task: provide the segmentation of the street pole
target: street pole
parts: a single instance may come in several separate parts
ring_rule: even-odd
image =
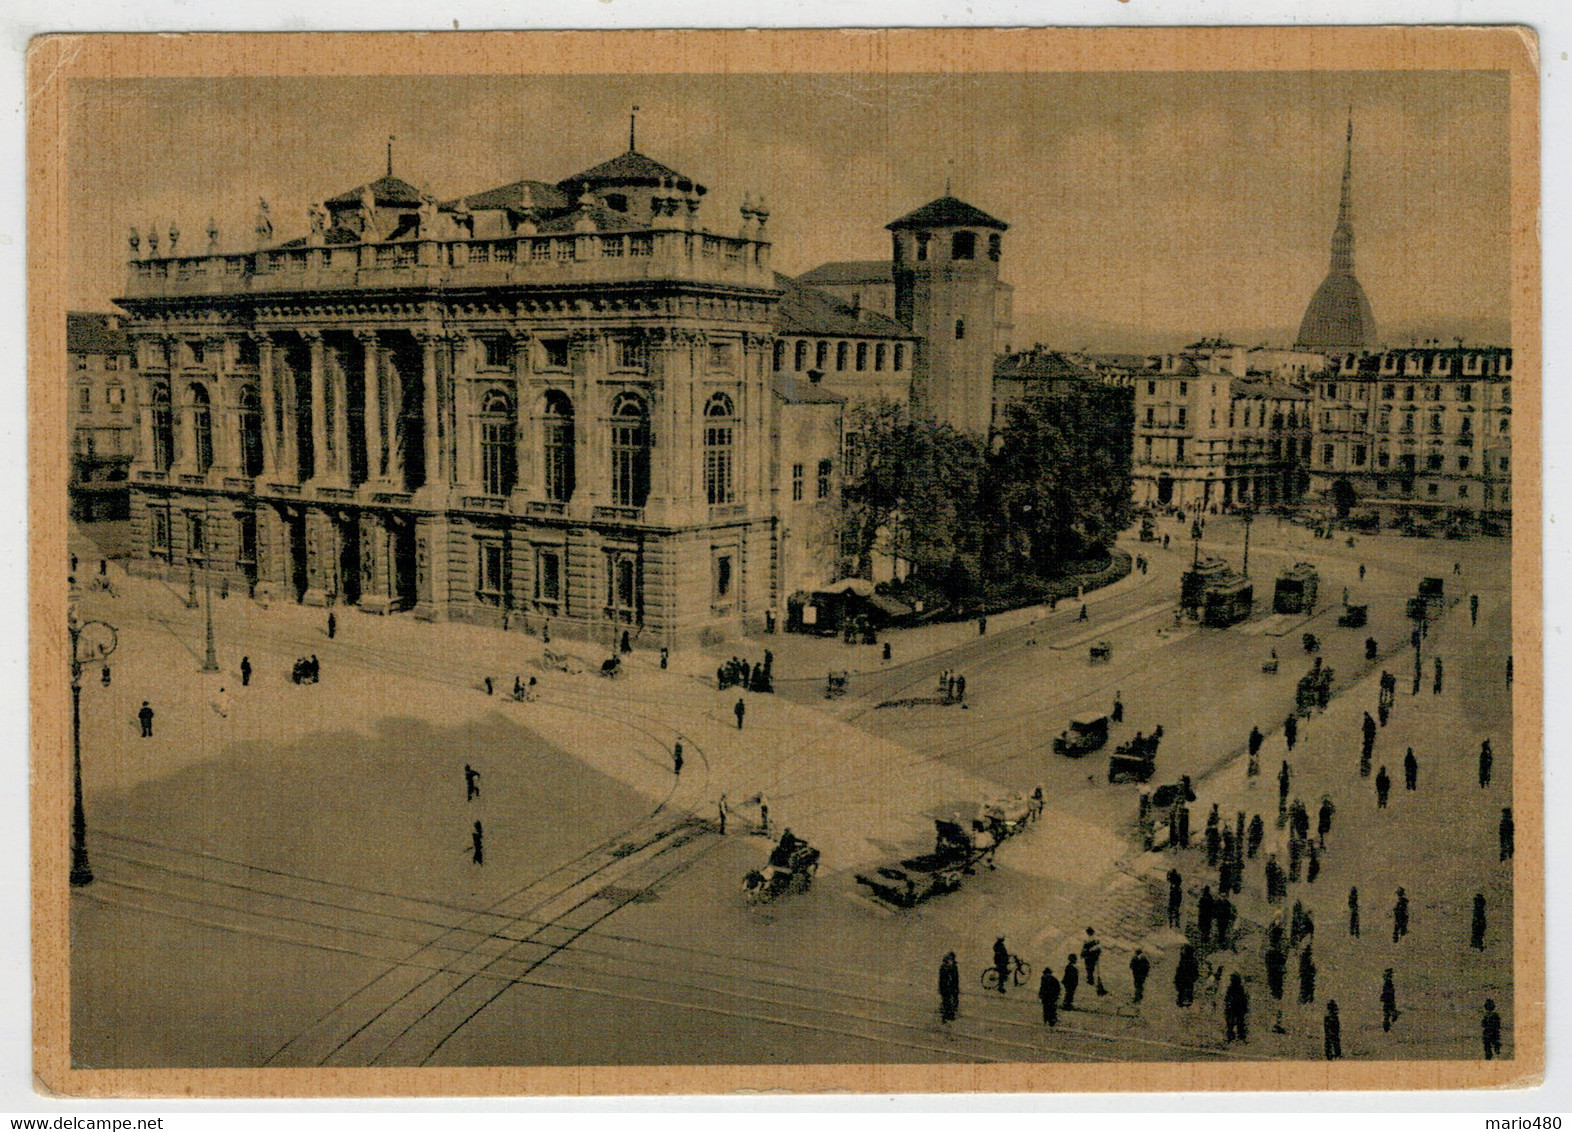
[[[72,652],[72,677],[73,775],[74,796],[73,801],[71,862],[69,882],[72,887],[83,887],[92,883],[95,878],[91,868],[86,845],[86,828],[81,765],[80,716],[81,683],[80,678],[82,665],[77,655],[77,641],[80,631],[73,618],[69,624]]]
[[[1243,577],[1249,578],[1249,544],[1250,532],[1253,516],[1252,512],[1246,510],[1243,515],[1244,529]]]
[[[216,657],[211,599],[212,595],[211,590],[210,561],[204,558],[204,591],[206,611],[205,638],[206,649],[202,671],[209,673],[218,672],[219,666]]]

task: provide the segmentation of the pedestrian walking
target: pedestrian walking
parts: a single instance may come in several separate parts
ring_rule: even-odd
[[[1360,562],[1358,569],[1358,574],[1360,581],[1364,580],[1365,576],[1366,568],[1364,564]]]
[[[674,776],[680,777],[684,762],[683,744],[679,739],[674,743],[672,755]],[[739,715],[739,727],[740,725],[740,713]]]
[[[1397,890],[1393,911],[1393,943],[1397,943],[1409,931],[1409,902],[1405,890],[1400,886]]]
[[[1493,762],[1493,752],[1490,742],[1487,738],[1482,743],[1478,758],[1478,779],[1480,787],[1484,788],[1490,785]]]
[[[1212,933],[1215,910],[1215,900],[1210,885],[1204,887],[1198,899],[1198,922],[1197,926],[1199,937],[1203,940],[1209,939]]]
[[[1329,999],[1323,1019],[1324,1055],[1326,1060],[1337,1060],[1342,1058],[1341,1035],[1341,1027],[1337,1004],[1334,999]]]
[[[1252,816],[1248,832],[1247,853],[1248,859],[1256,859],[1264,838],[1264,823],[1259,813]]]
[[[1120,692],[1116,690],[1110,715],[1112,722],[1119,723],[1123,721],[1124,713],[1124,708]]]
[[[1309,843],[1308,855],[1306,866],[1306,882],[1313,885],[1318,878],[1321,868],[1319,851],[1314,843]]]
[[[1484,1013],[1481,1020],[1481,1034],[1485,1059],[1490,1060],[1499,1057],[1502,1049],[1501,1036],[1501,1019],[1493,999],[1487,999],[1484,1004]]]
[[[729,814],[729,808],[726,794],[722,793],[719,798],[717,804],[718,831],[721,836],[725,836]]]
[[[659,665],[661,670],[667,670],[669,661],[669,648],[666,646],[661,646],[659,654]]]
[[[1215,824],[1208,824],[1205,833],[1207,868],[1217,868],[1221,845],[1221,839],[1218,828]]]
[[[1478,612],[1479,608],[1479,595],[1476,593],[1470,596],[1471,625],[1477,625]]]
[[[1277,861],[1275,854],[1269,854],[1265,867],[1265,878],[1267,899],[1269,903],[1277,903],[1283,899],[1286,894],[1286,877]]]
[[[1286,760],[1282,762],[1278,776],[1279,798],[1278,809],[1280,817],[1286,813],[1287,800],[1291,782],[1291,774],[1289,765]]]
[[[335,614],[331,609],[327,616],[327,638],[334,639],[336,635],[336,631],[337,623]]]
[[[1317,969],[1313,956],[1313,946],[1307,944],[1300,954],[1299,967],[1299,1003],[1303,1005],[1313,1002],[1315,998],[1315,988]]]
[[[624,630],[621,635],[619,652],[624,655],[631,654],[632,650],[629,631]]]
[[[1294,748],[1297,738],[1298,727],[1297,716],[1292,714],[1285,719],[1284,726],[1284,733],[1287,749],[1290,753]]]
[[[1384,728],[1388,723],[1390,715],[1390,704],[1384,700],[1378,704],[1378,713],[1380,726]],[[1368,770],[1362,768],[1362,774],[1368,774]]]
[[[1502,808],[1502,816],[1498,827],[1499,841],[1500,861],[1505,861],[1513,858],[1515,846],[1515,824],[1511,808]]]
[[[1080,979],[1076,956],[1071,953],[1067,958],[1067,963],[1061,980],[1063,1000],[1062,1005],[1064,1010],[1068,1012],[1074,1009],[1074,998]]]
[[[471,765],[466,763],[463,770],[466,786],[466,801],[472,800],[479,796],[478,781],[480,777],[480,772],[476,771]]]
[[[1298,883],[1302,873],[1304,843],[1295,832],[1290,837],[1288,844],[1288,857],[1289,861],[1288,878],[1290,883]]]
[[[1169,927],[1180,928],[1183,891],[1181,874],[1175,869],[1170,868],[1166,875],[1168,887],[1168,902],[1167,906]]]
[[[1441,694],[1443,686],[1443,660],[1439,657],[1434,657],[1434,666],[1433,694]]]
[[[993,966],[998,976],[998,992],[1002,994],[1006,993],[1010,981],[1012,964],[1010,954],[1006,945],[1004,937],[997,937],[993,947]]]
[[[1412,747],[1408,747],[1404,762],[1405,789],[1411,792],[1416,790],[1417,786],[1418,764]]]
[[[1138,1004],[1142,1002],[1144,994],[1144,987],[1150,971],[1150,961],[1141,948],[1137,947],[1132,955],[1129,965],[1131,973],[1133,989],[1132,1003]]]
[[[1284,995],[1287,958],[1286,952],[1280,947],[1269,945],[1264,956],[1268,987],[1273,999],[1280,1002]]]
[[[1190,842],[1190,810],[1187,804],[1180,802],[1177,809],[1179,844],[1180,849],[1188,849]]]
[[[472,863],[478,865],[484,865],[483,827],[480,820],[475,820],[471,836],[472,842]]]
[[[1380,999],[1383,1019],[1382,1024],[1384,1032],[1389,1032],[1392,1025],[1400,1015],[1396,1002],[1396,992],[1393,978],[1394,968],[1388,967],[1384,971],[1382,988],[1380,994]]]
[[[140,726],[140,737],[147,738],[153,736],[153,722],[155,714],[148,701],[143,701],[141,708],[137,714]]]
[[[767,801],[762,794],[759,796],[760,824],[760,831],[767,834],[770,830],[769,819],[769,809]]]
[[[1214,903],[1214,918],[1216,930],[1216,941],[1218,949],[1230,947],[1230,933],[1235,914],[1233,903],[1227,896],[1219,896]]]
[[[1187,943],[1182,946],[1175,968],[1174,981],[1176,996],[1176,1006],[1187,1007],[1193,1004],[1195,985],[1199,977],[1199,964],[1195,949],[1191,944]]]
[[[966,685],[966,679],[964,675],[958,675],[956,678],[956,697],[961,704],[965,707]]]
[[[1089,926],[1086,930],[1086,937],[1080,948],[1086,983],[1090,987],[1095,988],[1097,994],[1101,996],[1107,993],[1098,974],[1098,968],[1102,952],[1101,944],[1093,928]]]
[[[746,705],[743,699],[739,697],[734,706],[733,711],[735,716],[737,729],[743,729],[744,718],[746,710]]]
[[[1390,777],[1384,764],[1378,771],[1375,782],[1377,795],[1378,808],[1383,809],[1387,807],[1388,798],[1391,785]]]
[[[960,998],[960,976],[955,951],[948,952],[941,962],[938,983],[940,1000],[941,1020],[945,1022],[953,1021],[957,1017]]]
[[[1347,902],[1349,915],[1349,936],[1356,938],[1360,937],[1360,916],[1358,887],[1354,886],[1350,888]]]
[[[1333,803],[1328,795],[1323,795],[1318,812],[1317,829],[1317,835],[1319,847],[1324,850],[1326,836],[1331,830],[1336,809]]]
[[[1060,982],[1050,967],[1045,967],[1040,978],[1038,996],[1041,1004],[1044,1023],[1051,1027],[1056,1025],[1057,1021],[1061,987]]]
[[[1229,1042],[1236,1040],[1242,1042],[1247,1041],[1247,1025],[1249,1001],[1239,973],[1234,971],[1224,996],[1225,1040]]]
[[[243,656],[239,668],[242,680],[242,687],[249,686],[249,682],[252,674],[252,667],[247,656]]]
[[[492,696],[494,693],[494,685],[493,678],[489,675],[484,678],[484,685],[487,696]]]
[[[1477,950],[1484,950],[1487,924],[1486,915],[1486,900],[1483,894],[1476,894],[1473,899],[1473,910],[1471,924],[1471,947]]]

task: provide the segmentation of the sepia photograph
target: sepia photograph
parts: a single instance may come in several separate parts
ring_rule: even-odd
[[[402,36],[78,37],[34,44],[34,178],[31,336],[35,936],[40,1074],[63,1093],[696,1091],[869,1085],[902,1090],[1497,1086],[1538,1080],[1543,1057],[1537,118],[1532,38],[1499,29],[1146,32],[1140,46],[1090,33],[712,33],[672,56],[652,41],[706,33],[476,36],[434,55]]]

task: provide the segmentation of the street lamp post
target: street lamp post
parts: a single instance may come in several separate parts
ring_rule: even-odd
[[[81,766],[80,703],[82,670],[89,660],[102,661],[115,651],[118,638],[115,628],[102,621],[79,623],[74,610],[67,614],[71,648],[72,735],[73,745],[73,787],[72,850],[69,880],[72,887],[81,887],[92,883],[94,879],[86,847],[86,828]],[[82,653],[82,637],[89,636],[87,657]],[[87,632],[95,626],[104,631],[104,635]],[[95,636],[101,638],[95,642],[90,639]]]
[[[1251,526],[1253,519],[1253,510],[1247,507],[1242,514],[1242,518],[1244,525],[1244,543],[1242,572],[1244,577],[1249,578],[1249,543]]]
[[[219,667],[216,657],[212,609],[212,594],[210,564],[210,558],[204,551],[204,561],[205,631],[205,655],[202,671],[208,673],[219,672]]]

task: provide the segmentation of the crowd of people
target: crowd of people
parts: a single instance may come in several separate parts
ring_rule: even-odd
[[[773,653],[766,649],[762,662],[751,663],[736,656],[718,666],[716,676],[718,690],[724,690],[734,687],[758,693],[773,693]]]

